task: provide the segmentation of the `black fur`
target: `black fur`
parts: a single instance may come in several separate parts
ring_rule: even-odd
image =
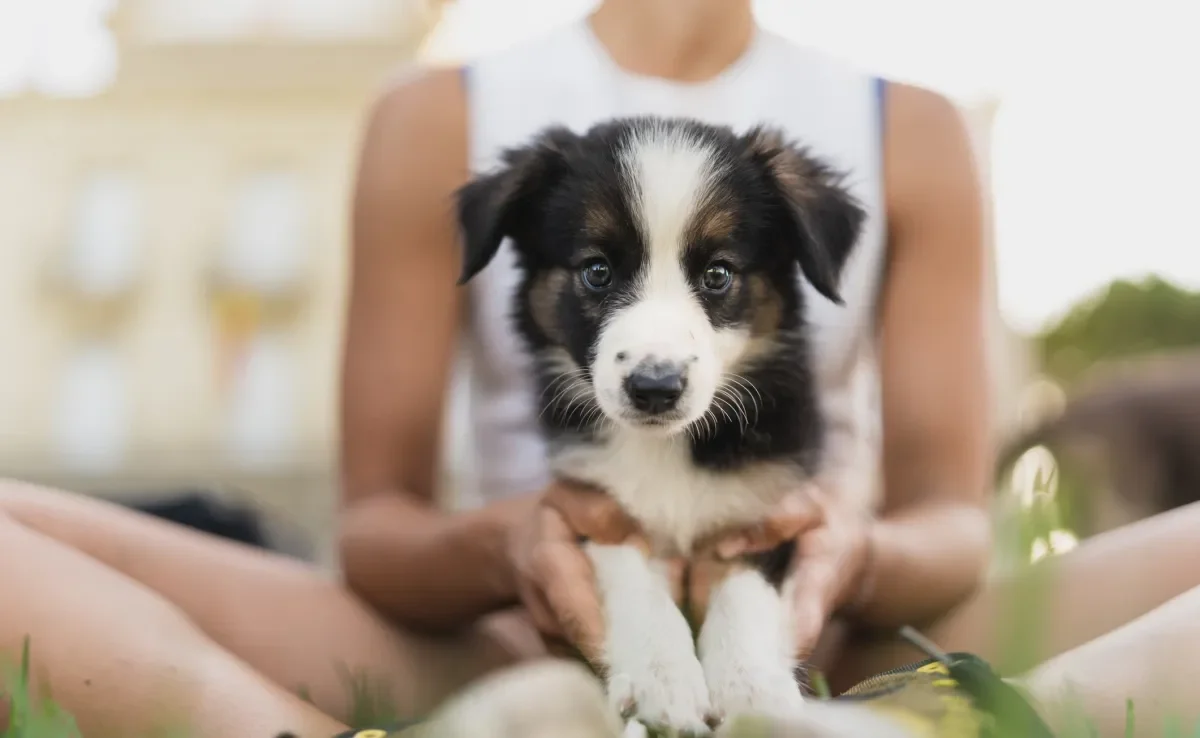
[[[795,555],[796,545],[795,541],[788,541],[768,551],[746,555],[745,560],[750,566],[760,572],[767,581],[778,590],[781,586],[789,571]]]

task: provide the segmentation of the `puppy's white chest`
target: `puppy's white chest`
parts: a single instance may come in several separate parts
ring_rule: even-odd
[[[784,464],[757,464],[738,471],[716,472],[697,467],[692,460],[690,446],[685,439],[655,437],[618,431],[604,442],[561,449],[552,460],[556,471],[570,478],[593,484],[611,494],[642,527],[657,548],[676,553],[688,553],[699,537],[727,527],[752,523],[764,518],[785,494],[795,489],[802,479],[798,469]]]

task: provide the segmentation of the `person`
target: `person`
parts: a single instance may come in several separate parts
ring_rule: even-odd
[[[492,161],[498,149],[553,121],[581,127],[603,116],[642,112],[685,114],[737,125],[768,118],[848,168],[869,215],[867,233],[846,278],[846,310],[815,309],[826,410],[833,420],[832,463],[806,504],[757,531],[733,531],[716,549],[753,547],[787,534],[798,536],[801,643],[833,643],[822,659],[837,684],[847,684],[912,657],[857,635],[838,645],[825,621],[850,622],[855,630],[921,623],[940,644],[992,657],[999,645],[991,636],[1017,583],[982,579],[989,553],[985,255],[980,188],[965,127],[951,102],[925,89],[877,80],[787,43],[755,26],[750,0],[605,0],[587,19],[461,69],[422,69],[381,94],[369,116],[354,195],[352,273],[343,374],[340,545],[343,577],[334,581],[297,562],[199,534],[87,498],[17,483],[0,485],[0,561],[0,634],[0,650],[16,652],[29,635],[36,673],[49,675],[55,699],[73,712],[86,734],[110,729],[131,736],[180,720],[199,738],[265,734],[332,735],[343,728],[353,705],[347,675],[380,690],[406,715],[419,715],[475,676],[545,653],[556,638],[593,650],[603,628],[577,537],[620,540],[637,533],[599,495],[562,486],[546,474],[515,344],[502,316],[507,269],[501,258],[470,292],[454,287],[460,263],[448,200],[471,171]],[[1190,506],[1089,541],[1057,562],[1045,640],[1021,671],[1056,653],[1069,668],[1075,647],[1102,648],[1139,617],[1166,619],[1196,643],[1200,507]],[[456,347],[466,338],[474,347],[474,416],[485,505],[451,514],[434,505],[436,460]],[[878,489],[878,515],[867,522],[852,511]],[[871,385],[878,384],[880,412],[871,413]],[[1116,676],[1107,688],[1139,690]]]

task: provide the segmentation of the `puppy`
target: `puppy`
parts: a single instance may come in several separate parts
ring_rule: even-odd
[[[469,181],[458,193],[458,213],[464,236],[463,284],[486,267],[506,238],[511,240],[521,277],[513,301],[515,325],[530,351],[541,405],[539,415],[556,475],[602,488],[639,522],[653,542],[650,555],[632,546],[585,545],[594,566],[607,620],[604,672],[611,701],[649,725],[702,735],[715,720],[741,712],[789,712],[801,704],[783,573],[790,551],[737,567],[713,589],[698,637],[672,599],[660,561],[665,556],[687,555],[702,537],[732,526],[756,523],[818,469],[823,439],[812,353],[805,327],[805,280],[824,298],[839,303],[838,277],[859,235],[865,212],[842,185],[842,175],[768,128],[742,134],[690,120],[645,117],[606,121],[580,136],[558,126],[544,130],[530,144],[505,151],[500,168]]]

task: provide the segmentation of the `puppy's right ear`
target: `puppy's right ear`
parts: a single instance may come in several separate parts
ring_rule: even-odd
[[[489,264],[505,237],[521,238],[548,189],[566,169],[566,153],[579,139],[566,128],[556,126],[544,130],[528,145],[507,150],[502,155],[500,168],[473,179],[457,191],[457,213],[463,240],[463,265],[458,284],[463,285]]]
[[[818,292],[837,305],[843,302],[839,292],[839,281],[849,257],[859,238],[866,216],[865,210],[844,183],[845,175],[800,147],[787,141],[778,129],[757,126],[743,137],[748,156],[762,168],[780,198],[787,216],[787,241],[791,244],[802,272]]]

